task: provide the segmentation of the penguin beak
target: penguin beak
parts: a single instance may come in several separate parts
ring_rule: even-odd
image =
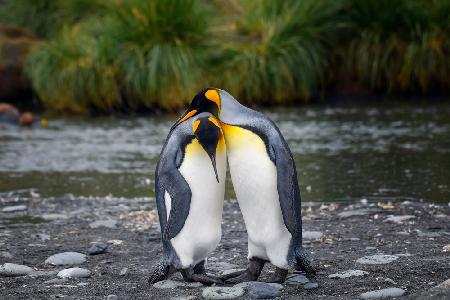
[[[216,159],[215,154],[212,154],[208,153],[209,156],[211,160],[215,174],[217,182],[219,183],[219,179],[216,165]]]

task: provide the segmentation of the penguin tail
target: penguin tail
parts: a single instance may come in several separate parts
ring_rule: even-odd
[[[306,273],[306,275],[313,276],[315,276],[316,272],[314,268],[311,263],[311,261],[308,254],[304,249],[302,246],[296,248],[294,251],[295,259],[295,269],[299,271],[302,271]]]
[[[170,270],[171,270],[170,266],[166,263],[164,259],[161,260],[161,261],[154,266],[150,273],[150,275],[147,281],[151,284],[167,279],[170,274]]]

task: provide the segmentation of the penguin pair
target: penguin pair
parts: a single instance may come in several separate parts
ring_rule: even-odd
[[[223,134],[218,120],[208,113],[201,113],[193,117],[176,123],[170,132],[163,147],[156,170],[155,183],[156,200],[161,228],[163,248],[163,259],[154,269],[149,279],[150,284],[163,280],[176,271],[180,271],[185,281],[191,282],[195,281],[209,285],[215,283],[222,283],[220,279],[206,274],[204,266],[206,257],[216,248],[221,238],[221,224],[225,187],[226,165],[226,148]]]

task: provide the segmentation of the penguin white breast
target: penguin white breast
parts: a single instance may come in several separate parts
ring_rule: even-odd
[[[180,259],[183,268],[193,266],[204,259],[211,252],[216,248],[221,238],[221,224],[225,186],[226,168],[226,159],[225,144],[223,138],[219,140],[219,146],[216,155],[216,160],[219,182],[217,182],[213,167],[210,159],[207,154],[195,138],[186,148],[185,156],[179,170],[187,182],[191,190],[192,196],[190,206],[189,214],[182,229],[177,236],[171,239],[171,243]],[[170,209],[170,197],[166,192],[165,197],[166,209]]]
[[[255,256],[261,258],[270,260],[275,265],[282,268],[287,268],[287,257],[291,236],[284,223],[281,210],[277,188],[277,172],[275,164],[271,161],[263,141],[259,136],[248,130],[236,126],[222,125],[225,135],[228,159],[233,186],[243,215],[248,235],[249,257]]]

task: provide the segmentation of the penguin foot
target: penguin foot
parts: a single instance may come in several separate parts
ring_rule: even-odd
[[[226,280],[225,279],[225,283],[232,284],[251,281],[256,281],[259,277],[266,261],[265,260],[254,257],[253,257],[249,259],[249,263],[247,268],[244,272],[239,272],[233,273],[238,275],[238,276],[230,278]]]
[[[170,266],[168,266],[163,262],[159,262],[152,271],[150,277],[149,275],[148,282],[151,284],[153,284],[160,281],[167,279],[169,275],[170,271]]]
[[[288,272],[288,270],[287,269],[283,269],[276,267],[274,274],[267,280],[264,282],[271,283],[284,283],[284,282],[286,279]]]
[[[223,282],[220,278],[204,273],[199,274],[195,273],[193,268],[187,268],[189,269],[185,269],[181,270],[181,275],[182,273],[183,279],[187,282],[199,282],[206,285],[218,284],[222,284]]]
[[[221,279],[224,281],[225,281],[231,278],[237,277],[241,275],[247,271],[248,270],[240,270],[242,271],[238,271],[230,273],[225,275],[221,275],[220,278]]]

